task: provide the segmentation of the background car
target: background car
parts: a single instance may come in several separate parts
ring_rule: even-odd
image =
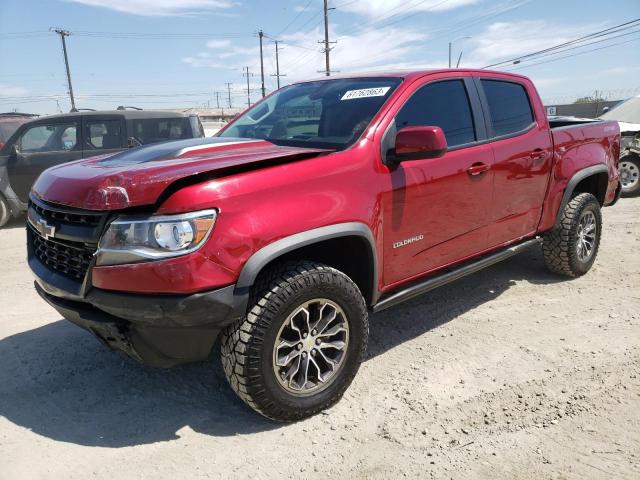
[[[198,116],[162,111],[127,110],[123,108],[113,111],[77,112],[43,117],[21,124],[0,149],[0,227],[4,226],[10,219],[27,210],[28,195],[32,185],[41,173],[48,168],[62,163],[102,154],[109,154],[137,146],[167,141],[203,137],[205,132]]]
[[[629,197],[640,194],[640,96],[634,96],[622,102],[612,109],[600,116],[600,119],[618,121],[621,133],[621,149],[619,165],[622,189],[622,196]]]
[[[0,113],[0,149],[1,149],[14,132],[17,130],[20,125],[33,119],[38,116],[35,114],[12,112]]]

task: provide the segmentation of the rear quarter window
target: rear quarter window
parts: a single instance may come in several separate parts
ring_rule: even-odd
[[[147,144],[174,140],[191,138],[189,121],[186,117],[179,118],[161,118],[139,119],[133,120],[132,124],[133,136],[143,144]]]
[[[532,109],[527,93],[523,85],[517,83],[505,81],[482,79],[481,82],[488,104],[493,133],[493,137],[516,134],[527,129],[533,124],[534,120]]]

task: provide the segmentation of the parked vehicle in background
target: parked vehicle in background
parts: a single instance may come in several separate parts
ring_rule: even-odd
[[[0,149],[0,227],[4,226],[10,218],[26,211],[29,192],[33,183],[45,169],[63,163],[97,155],[112,154],[136,146],[174,140],[204,137],[204,131],[197,115],[187,115],[179,113],[120,109],[113,111],[103,111],[79,112],[41,117],[21,125]]]
[[[223,128],[227,125],[228,122],[220,121],[203,121],[202,123],[204,130],[204,136],[209,137],[213,136],[219,132]]]
[[[30,197],[27,234],[28,262],[35,275],[37,292],[64,317],[96,335],[107,345],[149,365],[165,367],[208,358],[217,337],[221,334],[222,365],[231,387],[248,406],[274,420],[293,421],[315,414],[338,401],[351,382],[365,356],[368,338],[368,312],[386,309],[540,244],[549,271],[574,278],[589,272],[596,258],[602,229],[601,207],[613,204],[618,198],[619,124],[605,121],[565,126],[551,124],[532,82],[523,76],[485,70],[446,70],[339,77],[290,85],[275,92],[232,121],[216,138],[171,142],[47,169],[37,180]]]
[[[604,120],[614,120],[619,122],[621,133],[621,151],[619,167],[620,171],[620,179],[622,187],[622,195],[626,197],[635,196],[640,194],[640,96],[635,96],[623,102],[599,117]]]
[[[7,141],[18,128],[22,124],[31,120],[39,115],[34,114],[11,112],[6,113],[0,113],[0,150]]]

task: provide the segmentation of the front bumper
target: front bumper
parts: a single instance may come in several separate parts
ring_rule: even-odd
[[[47,268],[34,258],[29,262],[36,275],[35,288],[39,295],[69,321],[89,331],[111,349],[123,352],[146,365],[165,368],[184,363],[203,360],[207,358],[220,331],[241,316],[234,285],[211,291],[189,295],[146,295],[119,293],[92,288],[83,297],[46,281],[37,271]]]

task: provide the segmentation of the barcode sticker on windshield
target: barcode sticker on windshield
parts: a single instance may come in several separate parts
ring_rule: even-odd
[[[350,90],[345,93],[341,98],[341,100],[347,100],[363,98],[383,96],[389,91],[390,87],[379,87],[375,88],[371,88],[354,90]]]

